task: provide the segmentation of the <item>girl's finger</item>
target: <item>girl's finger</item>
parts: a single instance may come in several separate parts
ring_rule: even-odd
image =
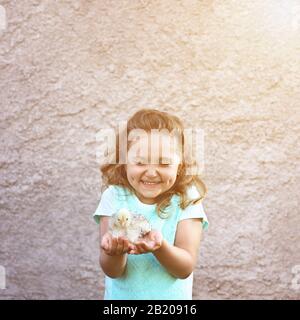
[[[148,241],[150,242],[144,243],[144,247],[143,248],[148,252],[153,252],[155,249],[157,245],[158,244],[154,241]]]
[[[144,253],[148,250],[147,249],[144,242],[140,242],[137,246],[138,252],[140,253]]]
[[[139,254],[139,248],[138,244],[135,244],[131,251],[129,252],[132,254]]]
[[[153,233],[153,234],[151,238],[151,240],[155,241],[156,242],[160,242],[162,238],[162,235],[160,233],[157,232]]]
[[[110,237],[106,234],[105,234],[102,239],[101,243],[101,247],[105,250],[108,250],[110,246]]]
[[[123,251],[124,241],[122,237],[118,237],[117,239],[117,243],[116,254],[119,255],[123,253]]]
[[[129,243],[128,240],[125,239],[123,243],[123,253],[126,253],[127,252],[129,247]]]
[[[117,243],[117,238],[113,237],[115,238],[112,238],[111,245],[111,254],[114,255],[116,254],[117,247],[118,241]]]
[[[154,250],[154,249],[157,244],[155,241],[150,241],[148,244],[149,251],[150,249],[151,251]]]
[[[136,255],[141,254],[140,249],[137,247],[129,253],[134,254]]]
[[[107,250],[108,248],[107,244],[106,243],[102,243],[104,244],[101,244],[101,247],[103,250]]]
[[[107,247],[107,241],[104,237],[101,242],[101,245],[100,245],[102,249],[106,249]]]
[[[133,243],[128,242],[128,250],[134,250],[135,249],[135,245],[131,244]]]
[[[131,244],[129,244],[128,251],[129,254],[133,254],[136,253],[136,249],[137,250],[135,245]]]
[[[156,235],[155,233],[151,233],[149,237],[151,241],[152,240],[153,241],[155,239]]]

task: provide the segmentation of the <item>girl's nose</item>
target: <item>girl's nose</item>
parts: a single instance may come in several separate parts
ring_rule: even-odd
[[[147,169],[145,174],[146,176],[150,176],[153,177],[158,175],[157,169],[156,165],[149,165]]]

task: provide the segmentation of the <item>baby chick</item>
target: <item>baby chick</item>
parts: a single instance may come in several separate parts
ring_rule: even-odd
[[[132,214],[126,209],[124,208],[119,210],[116,214],[112,215],[109,228],[110,231],[114,237],[126,236],[126,231],[129,227],[131,223],[132,218]]]
[[[134,243],[141,239],[144,235],[151,231],[151,225],[143,215],[139,214],[133,214],[125,208],[121,208],[117,213],[112,216],[110,223],[110,231],[114,237],[123,236],[127,238],[131,243]]]

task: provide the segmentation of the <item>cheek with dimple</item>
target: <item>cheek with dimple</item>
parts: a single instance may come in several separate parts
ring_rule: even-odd
[[[127,170],[127,176],[129,181],[136,182],[138,182],[140,179],[141,175],[140,173],[133,170],[129,170],[128,172]]]

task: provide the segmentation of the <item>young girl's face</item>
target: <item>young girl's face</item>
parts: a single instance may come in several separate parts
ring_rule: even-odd
[[[170,143],[170,137],[166,134],[150,132],[147,136],[141,137],[137,142],[133,143],[128,151],[128,162],[126,165],[127,178],[130,184],[135,190],[139,200],[146,204],[155,204],[155,198],[172,187],[176,181],[179,163],[180,163],[180,155],[177,140],[174,144]],[[150,145],[151,138],[158,142],[160,138],[160,143],[153,143],[154,146]]]

